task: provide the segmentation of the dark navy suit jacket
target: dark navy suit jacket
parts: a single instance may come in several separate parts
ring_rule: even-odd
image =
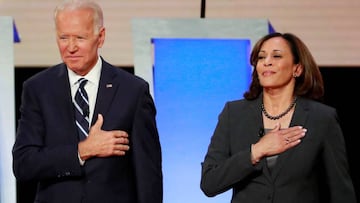
[[[155,120],[156,112],[155,106],[149,91],[148,83],[142,79],[113,66],[103,60],[98,92],[92,124],[97,120],[97,114],[102,114],[104,118],[103,130],[123,130],[129,133],[130,151],[124,156],[116,156],[104,158],[92,158],[87,160],[84,166],[80,166],[78,156],[78,138],[75,123],[74,112],[66,64],[60,64],[43,71],[24,82],[23,86],[22,103],[20,108],[21,116],[19,120],[16,139],[13,149],[13,168],[16,178],[21,181],[34,180],[39,182],[35,202],[58,203],[100,202],[109,203],[162,203],[163,193],[161,151],[157,128]]]

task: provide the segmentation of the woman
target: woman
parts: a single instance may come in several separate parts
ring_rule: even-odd
[[[251,85],[242,100],[227,102],[221,113],[204,161],[202,165],[201,188],[207,196],[212,197],[233,188],[232,203],[260,203],[264,202],[281,203],[302,203],[337,202],[356,203],[356,198],[348,167],[347,157],[343,135],[338,120],[336,110],[320,102],[324,93],[323,80],[319,69],[312,55],[304,43],[295,35],[288,33],[271,33],[260,39],[255,45],[250,57],[250,62],[254,68]]]

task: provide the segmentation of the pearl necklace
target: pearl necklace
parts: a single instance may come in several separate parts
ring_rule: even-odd
[[[261,108],[264,115],[268,118],[272,120],[277,120],[281,118],[287,114],[295,105],[296,103],[297,97],[294,97],[293,101],[287,109],[282,113],[276,116],[271,116],[265,109],[263,102],[262,103]]]

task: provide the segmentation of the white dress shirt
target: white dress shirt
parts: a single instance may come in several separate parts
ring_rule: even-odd
[[[98,89],[101,72],[102,62],[99,56],[97,62],[95,65],[91,70],[89,73],[84,76],[77,75],[77,74],[68,68],[67,67],[68,71],[69,83],[70,84],[72,99],[74,103],[76,91],[79,87],[79,83],[76,82],[81,78],[84,78],[88,80],[88,81],[84,87],[88,95],[89,105],[89,126],[90,128],[92,118],[94,113],[95,104],[97,96]],[[78,155],[79,161],[81,165],[84,165],[85,161],[81,159],[79,152]]]

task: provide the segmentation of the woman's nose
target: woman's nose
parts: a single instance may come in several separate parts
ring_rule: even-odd
[[[265,66],[271,66],[272,65],[272,61],[270,57],[266,57],[265,59],[264,57],[263,64]]]

